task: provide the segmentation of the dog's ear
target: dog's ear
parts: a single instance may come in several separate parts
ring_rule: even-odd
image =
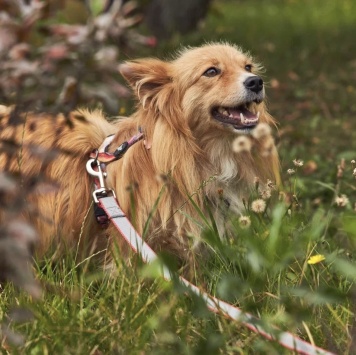
[[[173,130],[187,136],[192,135],[186,122],[182,120],[182,114],[180,105],[181,99],[179,90],[173,81],[173,70],[171,62],[166,62],[156,59],[144,59],[126,62],[119,67],[120,72],[134,90],[143,108],[150,109],[160,113],[161,116],[164,117]]]
[[[119,66],[119,70],[122,76],[123,76],[133,89],[138,98],[144,107],[152,100],[165,85],[170,83],[172,80],[168,73],[169,69],[169,63],[156,59],[143,59],[141,60],[129,61]]]

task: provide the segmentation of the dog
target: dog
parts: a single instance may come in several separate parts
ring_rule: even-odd
[[[212,213],[221,233],[224,232],[226,208],[239,215],[245,210],[243,200],[255,186],[256,177],[262,184],[269,180],[278,183],[279,159],[273,141],[253,134],[262,125],[274,125],[275,121],[266,109],[264,82],[260,75],[262,67],[237,46],[224,43],[211,43],[199,47],[182,49],[173,60],[165,61],[151,58],[128,61],[120,65],[120,72],[135,94],[137,101],[136,111],[129,117],[107,121],[101,111],[77,110],[67,117],[61,114],[54,116],[47,114],[23,113],[21,117],[15,113],[16,109],[2,107],[0,125],[0,170],[9,171],[16,175],[23,186],[32,186],[23,198],[26,202],[20,216],[31,222],[41,237],[36,249],[41,256],[51,248],[67,247],[74,248],[81,244],[90,253],[109,249],[114,242],[125,256],[129,249],[113,227],[104,228],[97,223],[91,211],[93,186],[92,180],[85,170],[89,153],[100,146],[107,136],[114,135],[108,150],[113,150],[138,132],[144,132],[144,139],[136,143],[118,160],[107,166],[106,186],[115,190],[120,205],[139,233],[145,232],[145,239],[156,252],[165,251],[173,255],[184,265],[190,262],[190,257],[198,247],[203,227],[201,213]],[[237,152],[231,148],[239,136],[253,144],[249,149]],[[46,182],[53,182],[59,186],[55,191],[44,187]],[[11,142],[11,153],[4,147]],[[8,217],[2,212],[3,224]],[[40,184],[32,184],[35,177]]]

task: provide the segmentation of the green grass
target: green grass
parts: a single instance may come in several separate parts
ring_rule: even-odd
[[[198,281],[206,290],[260,317],[267,326],[273,324],[339,354],[353,354],[356,350],[356,343],[353,339],[356,297],[355,279],[356,221],[353,205],[356,201],[356,185],[350,160],[356,158],[356,124],[354,118],[356,114],[355,85],[356,51],[354,36],[356,25],[356,3],[352,0],[317,0],[283,1],[252,0],[248,1],[217,1],[202,30],[188,36],[176,36],[170,43],[162,43],[154,55],[164,56],[180,45],[199,44],[205,41],[224,40],[236,43],[249,50],[265,65],[270,111],[280,123],[278,137],[284,184],[289,204],[278,204],[278,192],[264,215],[254,214],[248,206],[246,212],[251,218],[251,228],[241,229],[236,216],[231,216],[232,231],[223,241],[219,240],[212,226],[205,229],[204,238],[212,251],[204,261]],[[13,306],[31,309],[35,318],[30,321],[10,323],[10,329],[25,336],[24,344],[17,348],[10,344],[0,343],[2,353],[52,354],[285,354],[289,352],[251,332],[239,324],[209,313],[200,300],[175,283],[171,284],[156,278],[156,268],[144,267],[134,258],[131,268],[117,259],[117,276],[108,277],[89,262],[77,267],[73,255],[68,255],[61,263],[53,264],[49,260],[35,266],[35,271],[44,288],[44,300],[34,301],[7,285],[0,296],[0,320],[11,316]],[[295,158],[304,159],[304,165],[291,177],[286,173]],[[344,208],[335,206],[334,199],[338,194],[346,194],[351,202]],[[321,253],[327,259],[315,265],[307,264],[308,257]],[[342,177],[337,178],[337,166],[344,157],[347,166]]]

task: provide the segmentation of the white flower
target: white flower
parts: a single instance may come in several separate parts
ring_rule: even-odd
[[[239,219],[239,224],[242,229],[246,229],[247,228],[251,225],[251,221],[249,216],[241,216]]]
[[[289,175],[293,175],[295,172],[295,170],[293,169],[288,169],[287,172]]]
[[[258,213],[263,213],[265,210],[266,206],[266,202],[262,199],[255,199],[251,204],[251,208],[253,212]]]
[[[266,200],[270,198],[271,196],[271,189],[267,187],[268,188],[259,191],[259,193],[263,200]]]
[[[265,137],[271,135],[271,130],[270,126],[266,123],[260,123],[253,129],[252,134],[252,135],[256,140],[260,140],[260,139]]]
[[[245,152],[243,151],[248,152],[251,150],[252,146],[252,144],[251,139],[245,136],[239,136],[233,141],[232,146],[232,150],[236,153]]]
[[[348,197],[344,194],[340,195],[342,196],[338,196],[335,198],[335,202],[337,206],[341,207],[345,207],[349,202],[349,201]]]
[[[296,167],[300,167],[303,166],[304,162],[303,161],[298,159],[294,159],[293,162]]]
[[[268,179],[267,180],[266,184],[268,188],[273,189],[277,188],[276,187],[274,183],[273,184],[272,180]]]

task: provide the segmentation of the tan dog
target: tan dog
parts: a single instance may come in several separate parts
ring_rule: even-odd
[[[66,119],[61,115],[54,117],[42,114],[24,114],[20,122],[16,113],[4,112],[0,121],[0,167],[20,174],[21,185],[26,185],[31,177],[40,177],[40,181],[54,181],[60,185],[57,192],[34,188],[25,195],[28,206],[22,215],[32,222],[41,235],[39,252],[43,253],[51,246],[65,245],[70,246],[77,245],[79,238],[93,251],[104,249],[112,237],[125,250],[122,239],[115,230],[99,227],[89,211],[92,201],[92,181],[85,168],[89,153],[100,146],[106,136],[114,133],[115,137],[110,146],[111,151],[138,132],[140,126],[144,131],[145,139],[132,146],[121,159],[108,165],[106,184],[115,190],[120,204],[140,233],[151,215],[146,241],[157,251],[165,250],[175,255],[182,261],[186,261],[192,246],[199,240],[202,224],[196,206],[204,212],[207,206],[214,211],[219,228],[223,230],[224,223],[219,204],[239,214],[243,210],[242,197],[247,197],[256,177],[262,182],[278,180],[278,158],[274,145],[258,139],[252,134],[257,123],[273,124],[273,120],[266,110],[264,102],[264,88],[262,79],[258,74],[260,67],[237,47],[226,44],[211,44],[198,48],[189,48],[180,52],[177,59],[167,62],[155,59],[145,59],[128,62],[122,65],[120,71],[133,89],[138,100],[137,110],[131,117],[119,119],[113,123],[108,123],[100,112],[79,111],[71,115],[72,126],[65,124]],[[233,141],[243,134],[252,144],[251,150],[237,153],[232,150]],[[18,150],[12,154],[4,153],[4,148],[8,141],[16,141]]]

